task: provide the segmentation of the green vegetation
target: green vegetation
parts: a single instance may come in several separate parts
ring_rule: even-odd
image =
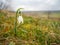
[[[16,45],[51,45],[49,44],[54,43],[59,44],[60,42],[60,21],[59,20],[45,19],[41,18],[43,19],[39,18],[30,17],[29,15],[29,17],[24,15],[23,14],[24,22],[23,24],[17,24],[16,28],[17,26],[17,33],[16,31],[17,35],[15,38],[14,33],[14,29],[15,17],[12,16],[12,17],[5,16],[7,15],[4,13],[0,13],[0,44],[4,45],[2,41],[1,42],[1,37],[6,39],[6,41],[4,41],[9,44],[12,40]],[[9,42],[7,42],[7,41],[8,41]]]

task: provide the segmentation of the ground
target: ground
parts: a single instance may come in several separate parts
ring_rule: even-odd
[[[45,15],[45,18],[44,17],[41,18],[41,17],[40,17],[37,15],[37,17],[36,16],[27,16],[27,15],[23,15],[23,18],[24,18],[24,23],[23,24],[19,24],[17,22],[16,29],[17,29],[16,35],[15,35],[15,30],[14,30],[14,27],[15,27],[15,13],[12,13],[13,14],[8,16],[9,13],[8,14],[3,12],[0,12],[0,45],[7,45],[7,44],[11,44],[11,41],[13,45],[15,43],[16,45],[52,45],[52,44],[60,44],[60,17],[59,16],[57,16],[58,14],[54,14],[53,16],[51,15],[49,19],[47,15]],[[55,18],[51,18],[51,16]],[[12,16],[12,15],[14,15]],[[10,13],[11,14],[11,13]]]

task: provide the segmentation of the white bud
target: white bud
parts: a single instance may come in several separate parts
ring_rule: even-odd
[[[17,19],[19,24],[22,23],[23,23],[23,17],[21,16],[20,15]]]

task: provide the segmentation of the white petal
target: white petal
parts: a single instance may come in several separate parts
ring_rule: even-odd
[[[23,18],[24,17],[20,16],[17,18],[18,22],[19,23],[23,23]]]

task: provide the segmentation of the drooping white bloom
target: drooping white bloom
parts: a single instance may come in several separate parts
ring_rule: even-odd
[[[20,15],[17,19],[19,24],[22,23],[23,23],[23,17],[21,16]]]

